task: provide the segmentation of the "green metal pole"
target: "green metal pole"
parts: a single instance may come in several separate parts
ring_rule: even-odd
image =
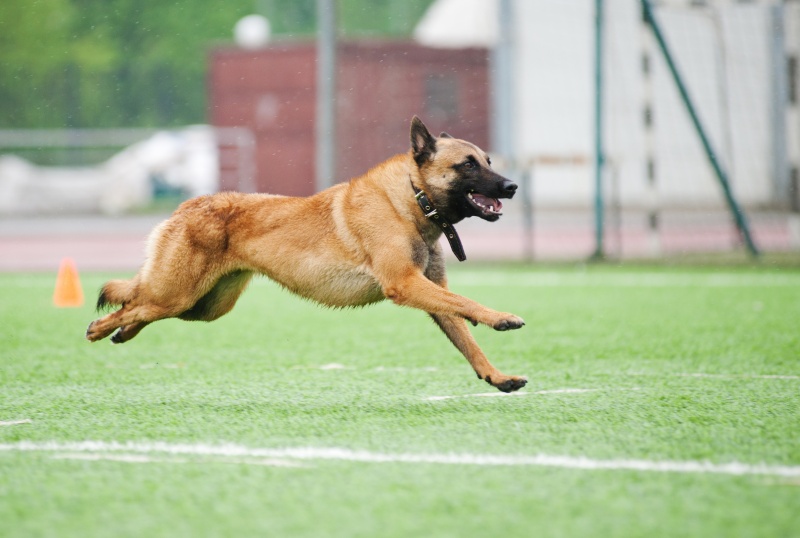
[[[683,102],[690,116],[694,126],[700,138],[706,154],[721,186],[727,203],[734,217],[736,225],[745,243],[748,250],[753,257],[758,256],[759,252],[752,238],[745,214],[735,199],[731,190],[727,175],[718,159],[689,95],[686,87],[670,52],[660,27],[655,18],[650,0],[641,0],[644,17],[652,30],[681,96]]]
[[[595,98],[595,191],[594,207],[595,213],[595,250],[590,259],[600,260],[605,258],[604,247],[604,225],[603,188],[602,181],[604,161],[603,148],[603,116],[602,112],[603,94],[602,78],[603,74],[602,63],[603,52],[602,48],[603,42],[603,0],[595,0],[595,58],[594,64]]]

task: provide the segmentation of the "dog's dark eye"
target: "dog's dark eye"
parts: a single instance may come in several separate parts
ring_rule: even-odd
[[[491,160],[487,155],[487,163],[490,167],[491,165]]]
[[[467,169],[471,169],[475,167],[475,165],[472,161],[468,161],[463,164],[463,166]]]

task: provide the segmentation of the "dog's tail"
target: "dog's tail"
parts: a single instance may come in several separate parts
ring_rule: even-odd
[[[110,306],[121,305],[129,301],[134,297],[136,289],[136,284],[135,280],[111,280],[102,287],[98,298],[96,307],[98,311],[102,310]]]

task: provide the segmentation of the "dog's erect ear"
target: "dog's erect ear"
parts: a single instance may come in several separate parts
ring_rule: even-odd
[[[414,116],[411,123],[410,137],[414,159],[419,167],[431,158],[436,151],[436,139],[430,133],[421,120],[416,116]]]
[[[455,138],[446,132],[441,132],[439,136],[439,138]]]

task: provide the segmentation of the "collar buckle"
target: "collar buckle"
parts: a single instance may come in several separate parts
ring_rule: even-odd
[[[422,190],[417,189],[411,182],[412,187],[415,192],[415,198],[422,211],[426,218],[432,219],[439,228],[444,234],[452,250],[459,261],[464,261],[466,258],[460,239],[454,227],[448,223],[446,219],[442,218],[441,216]]]

